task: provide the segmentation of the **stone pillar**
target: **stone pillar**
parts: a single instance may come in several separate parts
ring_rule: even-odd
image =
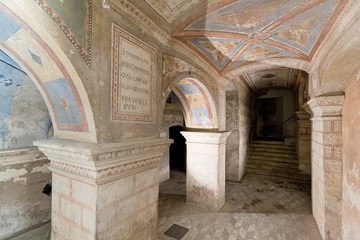
[[[155,139],[142,139],[113,143],[95,144],[56,139],[40,141],[34,143],[49,158],[53,184],[52,201],[52,230],[51,239],[85,239],[89,240],[94,239],[100,240],[104,239],[157,239],[157,213],[159,178],[158,177],[160,157],[168,147],[170,140]]]
[[[323,239],[341,239],[341,220],[342,198],[342,183],[343,179],[342,175],[342,109],[344,100],[344,96],[325,96],[313,98],[307,103],[306,107],[312,114],[311,122],[312,122],[311,148],[312,164],[312,203],[313,213]]]
[[[239,93],[236,91],[226,92],[226,123],[227,131],[232,132],[227,139],[226,150],[225,170],[226,176],[226,180],[235,181],[240,181],[242,176],[245,172],[245,166],[246,166],[245,162],[240,162],[240,145],[239,122]]]
[[[299,169],[307,173],[311,173],[311,129],[310,114],[304,111],[298,111],[297,113],[296,111],[297,121],[297,139],[296,143],[297,147],[297,158],[299,162]]]
[[[202,204],[208,207],[212,210],[217,211],[224,205],[225,201],[225,153],[226,139],[230,133],[226,132],[181,132],[186,139],[187,149],[187,173],[186,186],[187,202],[194,202]]]

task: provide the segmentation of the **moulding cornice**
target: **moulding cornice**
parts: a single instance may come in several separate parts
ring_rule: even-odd
[[[309,100],[304,106],[305,110],[312,114],[313,119],[314,118],[319,117],[331,117],[342,116],[342,109],[344,102],[345,98],[343,94],[339,96],[326,96],[316,97]]]
[[[179,40],[171,37],[171,35],[165,31],[139,10],[131,3],[127,0],[119,0],[121,1],[113,0],[108,0],[108,6],[118,12],[122,12],[129,16],[145,31],[150,35],[154,36],[157,40],[166,46],[173,48],[175,51],[183,54],[191,59],[195,59],[195,61],[199,66],[201,68],[207,71],[213,75],[218,77],[214,81],[220,82],[223,81],[228,82],[227,78],[224,78],[209,64],[202,58]]]
[[[132,172],[140,172],[150,168],[157,167],[160,162],[160,158],[172,141],[167,139],[153,138],[149,139],[142,139],[132,140],[125,142],[94,144],[76,142],[71,140],[64,140],[56,139],[40,141],[33,143],[38,146],[40,150],[44,152],[51,162],[50,166],[50,170],[55,172],[77,176],[95,182],[109,181],[126,175]]]
[[[145,31],[156,38],[160,43],[166,44],[170,41],[171,36],[162,29],[144,14],[139,10],[131,3],[127,0],[108,0],[108,6],[115,11],[124,13],[131,17],[134,21],[137,24]]]

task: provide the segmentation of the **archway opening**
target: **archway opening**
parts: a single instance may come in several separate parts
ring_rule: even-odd
[[[31,79],[14,59],[10,57],[4,52],[0,50],[0,161],[0,178],[1,198],[0,197],[1,213],[3,219],[0,223],[0,238],[8,239],[15,236],[25,230],[28,230],[50,221],[51,213],[51,198],[42,194],[42,190],[46,182],[51,179],[51,175],[48,169],[49,162],[45,156],[33,145],[33,141],[47,139],[53,137],[53,130],[51,118],[43,98]]]
[[[183,126],[173,126],[169,128],[169,138],[173,140],[173,142],[170,146],[170,171],[177,171],[186,172],[186,141],[184,137],[182,136],[181,132],[185,130],[184,129]]]

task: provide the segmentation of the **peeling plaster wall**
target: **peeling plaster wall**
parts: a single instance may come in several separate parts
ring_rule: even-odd
[[[246,164],[248,156],[249,139],[250,135],[251,118],[250,117],[250,93],[245,86],[246,85],[241,85],[242,87],[239,92],[239,155],[240,169],[242,170],[240,176],[240,180],[245,172]]]
[[[240,92],[227,92],[226,101],[226,121],[227,131],[231,132],[230,136],[227,138],[226,147],[226,179],[233,181],[240,181],[245,172],[246,167],[246,163],[248,155],[249,136],[250,130],[250,113],[249,109],[250,103],[250,94],[248,90],[242,85],[240,85]]]
[[[227,131],[232,132],[227,139],[226,144],[226,162],[225,166],[226,180],[239,181],[240,179],[239,153],[239,96],[238,92],[227,92],[226,97],[226,125]]]
[[[37,226],[50,220],[51,200],[49,196],[42,194],[42,189],[47,181],[51,179],[51,175],[48,166],[49,161],[42,153],[35,148],[22,149],[0,152],[0,240],[15,235],[20,232]]]
[[[45,104],[39,92],[29,77],[18,68],[9,64],[4,61],[4,55],[0,50],[0,79],[0,150],[20,148],[28,146],[32,146],[32,142],[36,140],[47,138],[52,135],[52,126],[50,117]]]
[[[360,80],[359,77],[352,81],[348,87],[346,93],[346,97],[343,110],[343,125],[342,129],[343,133],[343,174],[344,178],[343,187],[343,215],[342,217],[343,239],[359,239],[360,207],[360,152],[359,148],[360,140]]]

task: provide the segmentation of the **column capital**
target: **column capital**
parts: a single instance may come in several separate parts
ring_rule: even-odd
[[[155,138],[139,139],[120,142],[104,143],[89,143],[79,142],[71,140],[59,139],[54,139],[35,141],[34,145],[47,156],[50,161],[50,170],[57,173],[70,175],[81,180],[100,183],[109,181],[152,168],[158,166],[160,162],[160,157],[172,141],[167,139]]]
[[[199,143],[214,144],[218,144],[225,143],[227,138],[230,134],[232,132],[194,132],[182,131],[181,133],[185,138],[187,143]]]
[[[313,118],[318,117],[332,117],[341,116],[342,114],[342,109],[344,102],[345,98],[344,95],[339,95],[337,96],[322,96],[313,98],[308,101],[304,106],[305,110],[310,113],[311,113]]]

